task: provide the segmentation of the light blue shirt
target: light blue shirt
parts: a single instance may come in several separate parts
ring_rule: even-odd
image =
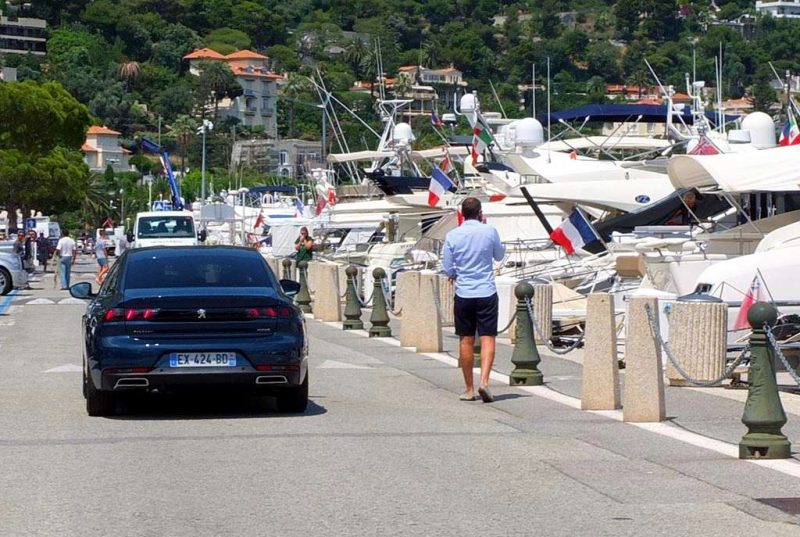
[[[501,261],[505,254],[505,248],[501,242],[497,230],[491,225],[483,224],[476,220],[471,219],[465,221],[461,226],[449,232],[446,237],[444,246],[443,265],[444,272],[447,276],[456,280],[456,295],[462,298],[482,298],[494,295],[496,290],[493,268],[493,261]]]

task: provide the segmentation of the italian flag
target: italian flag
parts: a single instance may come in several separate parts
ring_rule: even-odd
[[[477,160],[479,155],[484,152],[493,141],[492,137],[488,130],[479,123],[476,123],[473,129],[473,141],[471,153],[472,155],[472,163],[473,165],[477,164]]]

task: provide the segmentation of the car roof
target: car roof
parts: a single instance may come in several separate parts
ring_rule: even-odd
[[[136,257],[147,255],[157,252],[182,254],[201,253],[205,254],[224,253],[229,255],[248,256],[256,255],[261,257],[261,254],[253,248],[241,246],[217,245],[212,246],[198,245],[187,245],[183,246],[155,246],[136,248],[127,251],[129,256]]]
[[[193,213],[189,211],[151,211],[149,212],[143,212],[137,213],[137,218],[142,217],[157,217],[159,216],[164,217],[183,216],[187,216],[192,217]]]

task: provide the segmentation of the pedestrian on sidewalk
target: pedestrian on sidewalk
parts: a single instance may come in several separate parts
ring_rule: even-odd
[[[13,253],[20,259],[21,265],[24,269],[25,265],[25,245],[26,237],[24,231],[18,231],[16,240],[13,244]]]
[[[62,230],[62,236],[57,245],[56,252],[60,258],[59,265],[60,272],[59,273],[62,290],[68,290],[70,285],[71,269],[76,260],[77,254],[75,241],[70,237],[68,230]]]
[[[96,280],[99,286],[101,284],[105,275],[109,270],[107,253],[106,248],[106,244],[108,239],[107,234],[103,229],[99,233],[100,235],[95,246],[95,254],[99,268]]]
[[[37,258],[39,262],[42,267],[43,272],[47,272],[47,265],[49,258],[49,242],[42,232],[36,240],[37,250]]]
[[[492,261],[501,261],[506,253],[496,228],[485,223],[480,200],[474,197],[468,197],[462,203],[461,210],[464,220],[463,224],[447,234],[444,245],[443,268],[447,276],[455,282],[455,295],[454,316],[456,332],[460,339],[459,361],[467,388],[459,399],[470,401],[475,400],[473,374],[475,333],[480,337],[481,355],[481,372],[478,393],[485,403],[494,401],[488,385],[495,354],[495,341],[498,329],[498,299]]]
[[[36,243],[36,230],[30,229],[25,239],[25,258],[23,266],[29,275],[33,274],[35,270],[34,261],[34,246]]]

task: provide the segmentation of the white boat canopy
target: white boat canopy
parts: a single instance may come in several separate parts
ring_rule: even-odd
[[[587,136],[589,137],[566,139],[568,140],[556,140],[542,144],[538,149],[568,152],[574,150],[584,150],[597,149],[601,148],[605,150],[632,150],[636,149],[647,150],[657,150],[661,149],[666,150],[674,144],[670,140],[647,137],[625,136]]]
[[[800,189],[800,146],[786,146],[745,153],[733,153],[714,155],[681,155],[673,157],[668,164],[668,174],[671,182],[676,189],[685,188],[696,188],[701,189],[717,188],[727,192],[796,191]]]
[[[534,199],[555,202],[565,202],[598,208],[604,210],[611,208],[628,212],[648,205],[665,197],[675,191],[668,179],[666,177],[653,179],[588,181],[560,183],[538,183],[523,185]],[[511,191],[510,195],[515,197],[522,196],[520,186]]]
[[[342,163],[360,161],[368,161],[386,159],[396,156],[396,153],[391,151],[360,151],[356,152],[329,154],[327,158],[329,163]],[[469,152],[468,148],[461,146],[453,146],[448,148],[446,152],[442,146],[429,149],[411,152],[411,159],[420,160],[442,158],[448,153],[452,156],[466,156]]]

